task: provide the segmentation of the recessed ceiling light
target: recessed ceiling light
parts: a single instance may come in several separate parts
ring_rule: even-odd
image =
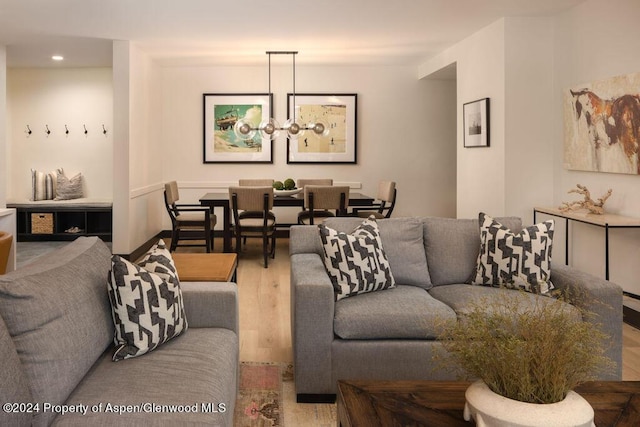
[[[53,55],[51,58],[52,60],[57,61],[61,61],[65,58],[63,56],[59,55]]]

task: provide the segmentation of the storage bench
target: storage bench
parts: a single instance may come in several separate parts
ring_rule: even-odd
[[[72,200],[14,201],[8,201],[7,208],[16,208],[17,216],[17,241],[58,241],[73,240],[80,236],[97,236],[106,241],[112,241],[112,201],[104,199],[81,198]]]

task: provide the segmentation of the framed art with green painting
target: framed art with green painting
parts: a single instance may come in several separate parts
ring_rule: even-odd
[[[272,141],[267,138],[262,138],[258,131],[252,139],[246,140],[237,137],[234,131],[234,124],[243,118],[257,128],[261,121],[270,117],[272,113],[272,96],[268,94],[227,94],[205,93],[203,97],[203,163],[273,163],[273,150]]]

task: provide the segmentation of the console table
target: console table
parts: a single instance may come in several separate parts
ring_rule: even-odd
[[[604,228],[605,232],[605,279],[609,280],[610,273],[609,262],[609,230],[615,228],[640,228],[640,218],[635,218],[612,214],[604,214],[600,215],[583,212],[568,211],[564,212],[557,208],[539,207],[534,207],[533,214],[534,223],[536,223],[536,213],[542,213],[566,219],[565,220],[566,227],[565,240],[565,264],[568,265],[569,255],[569,221],[575,221]]]

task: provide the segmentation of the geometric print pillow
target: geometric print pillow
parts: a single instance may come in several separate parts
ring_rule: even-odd
[[[162,277],[162,273],[158,274],[147,270],[114,254],[112,258],[112,268],[108,277],[108,291],[115,328],[114,341],[116,348],[113,357],[114,361],[140,356],[155,349],[172,338],[187,330],[188,325],[185,316],[182,296],[178,280],[168,280]]]
[[[161,238],[142,258],[137,264],[139,266],[150,272],[152,272],[158,275],[165,280],[174,283],[179,283],[179,277],[173,260],[171,254],[164,241]]]
[[[480,212],[479,217],[481,243],[475,276],[472,280],[471,284],[519,289],[529,292],[547,295],[554,287],[550,280],[551,272],[550,268],[554,225],[554,221],[550,220],[525,228],[521,232],[516,234],[486,214]]]
[[[324,259],[325,267],[332,282],[336,301],[347,297],[369,292],[393,288],[395,287],[395,281],[390,268],[389,262],[384,252],[375,217],[371,216],[360,225],[350,234],[339,232],[322,224],[318,225],[325,255]]]

